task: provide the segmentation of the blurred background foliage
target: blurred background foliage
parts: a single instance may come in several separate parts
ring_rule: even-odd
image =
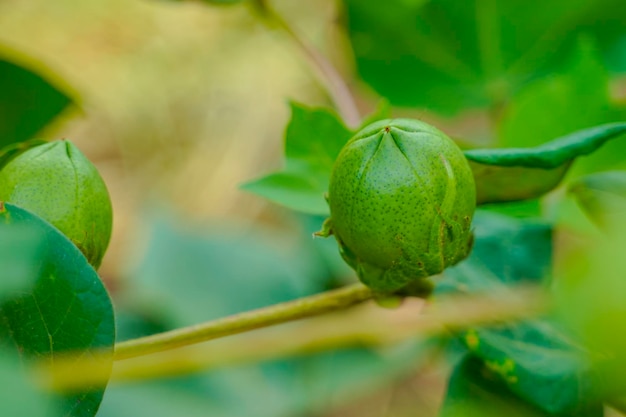
[[[62,114],[45,129],[34,114],[9,140],[71,138],[97,166],[111,191],[115,215],[113,240],[100,272],[115,301],[119,340],[191,324],[322,291],[355,280],[339,258],[334,242],[309,238],[324,219],[294,214],[238,189],[242,183],[282,166],[283,134],[290,114],[289,99],[312,106],[333,106],[296,44],[278,28],[264,23],[252,1],[60,0],[0,0],[0,58],[32,69],[56,87],[46,93],[47,114]],[[626,118],[626,20],[618,0],[534,1],[476,0],[461,2],[449,0],[319,0],[315,2],[272,0],[272,7],[336,66],[347,81],[362,114],[373,112],[382,97],[390,102],[393,116],[421,118],[438,126],[466,147],[534,146],[578,129]],[[581,402],[579,385],[589,365],[573,359],[561,374],[537,376],[521,351],[511,353],[519,338],[568,358],[577,343],[562,339],[559,327],[543,319],[538,322],[480,333],[488,349],[472,349],[470,330],[458,339],[425,343],[419,339],[393,349],[355,349],[218,370],[195,376],[109,387],[98,416],[357,416],[372,417],[437,416],[441,405],[444,416],[481,415],[486,406],[503,413],[511,405],[502,398],[526,399],[518,415],[555,415],[572,406],[585,415],[602,415]],[[477,248],[471,259],[449,272],[448,287],[467,291],[526,279],[554,286],[550,266],[554,249],[564,323],[579,331],[581,339],[603,340],[602,347],[619,353],[624,342],[606,336],[612,319],[624,317],[620,287],[621,240],[588,246],[588,237],[606,242],[596,225],[610,230],[624,212],[624,177],[626,141],[618,138],[593,155],[577,161],[564,186],[538,201],[488,208],[477,223]],[[500,366],[513,356],[530,378],[524,382],[546,398],[529,398],[529,388],[514,388],[493,377],[503,366],[486,367],[476,357]],[[451,363],[455,363],[450,393],[489,392],[462,410],[444,396]],[[555,395],[550,378],[568,379],[564,409],[550,409]],[[5,93],[20,82],[5,62],[0,65],[0,86]],[[566,306],[588,305],[589,296],[613,300],[601,311],[582,309],[573,314]],[[3,124],[20,103],[0,103],[0,136],[7,134]],[[64,99],[56,90],[69,95],[78,105],[63,111]],[[592,281],[597,274],[606,281],[603,292]],[[602,181],[586,174],[612,170]],[[449,342],[445,355],[439,342]],[[592,252],[588,262],[579,253]],[[490,392],[501,392],[496,402]]]

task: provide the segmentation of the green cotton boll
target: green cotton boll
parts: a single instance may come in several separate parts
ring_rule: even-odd
[[[473,174],[465,157],[457,145],[442,132],[421,121],[406,119],[377,121],[357,133],[343,148],[334,164],[330,180],[328,199],[331,214],[320,235],[335,235],[343,258],[356,272],[362,282],[380,294],[420,295],[428,292],[431,283],[425,278],[439,273],[467,257],[471,249],[473,237],[470,227],[476,203],[476,192]]]
[[[94,268],[99,267],[110,240],[112,229],[112,210],[110,197],[105,184],[94,165],[69,141],[63,140],[49,143],[29,149],[7,163],[0,171],[0,201],[8,202],[37,214],[61,231],[80,249]]]

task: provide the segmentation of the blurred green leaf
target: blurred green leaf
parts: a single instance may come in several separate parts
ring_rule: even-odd
[[[608,68],[611,72],[618,73],[622,73],[626,72],[626,34],[621,34],[620,38],[615,42],[612,45],[608,50],[607,57],[607,64]],[[607,27],[607,32],[614,31],[621,32],[621,28],[619,27]],[[601,44],[603,40],[600,37],[599,41]],[[611,35],[608,36],[612,37]]]
[[[535,198],[551,190],[559,184],[575,158],[593,153],[608,141],[617,137],[626,132],[626,123],[621,122],[601,125],[572,133],[535,147],[524,148],[477,149],[465,151],[466,156],[474,173],[477,189],[477,200],[479,204]]]
[[[43,240],[40,231],[30,225],[12,225],[0,224],[0,302],[4,301],[5,297],[10,297],[16,293],[23,292],[29,289],[33,286],[35,279],[40,273],[41,266],[38,260],[41,256],[43,249]]]
[[[540,199],[536,198],[537,199],[522,200],[511,202],[504,202],[482,205],[481,209],[487,210],[513,217],[520,218],[539,218],[542,214],[542,209]]]
[[[313,235],[321,229],[327,216],[321,216],[299,215],[298,218],[302,223],[304,228],[304,236],[314,236],[311,240],[305,238],[303,250],[315,253],[319,258],[318,263],[326,267],[328,271],[327,276],[332,277],[328,282],[328,289],[339,287],[345,285],[354,283],[357,279],[352,268],[342,259],[337,246],[336,240],[318,237]]]
[[[589,175],[578,179],[569,185],[568,192],[574,196],[589,218],[606,231],[613,231],[613,226],[626,219],[626,171],[608,171]]]
[[[14,291],[8,293],[5,286],[0,307],[0,345],[17,351],[24,359],[49,357],[53,362],[56,355],[63,352],[74,352],[86,357],[96,350],[107,349],[112,352],[114,337],[114,326],[112,306],[107,293],[98,276],[79,250],[63,235],[49,224],[33,214],[7,203],[0,214],[0,242],[4,250],[0,261],[9,263],[10,269],[0,268],[1,278],[19,278],[22,282],[19,289],[12,285]],[[62,416],[91,417],[95,415],[103,395],[102,387],[88,386],[81,392],[56,398]],[[83,372],[78,366],[75,371],[79,376]],[[15,233],[25,233],[15,240]],[[31,406],[24,403],[25,410]],[[112,366],[112,358],[107,364]],[[21,413],[12,415],[29,415]],[[28,237],[34,240],[27,242]]]
[[[493,290],[508,284],[521,284],[525,283],[540,284],[550,276],[552,260],[552,228],[550,224],[538,219],[518,219],[490,211],[479,209],[475,214],[473,223],[474,243],[470,256],[459,264],[444,271],[444,278],[437,283],[436,293],[460,292],[469,293]]]
[[[515,396],[499,378],[493,375],[483,362],[467,354],[455,367],[449,381],[447,390],[443,405],[440,411],[439,417],[499,417],[503,416],[520,417],[545,417],[550,415]]]
[[[425,107],[440,112],[454,112],[470,107],[499,105],[528,82],[560,68],[567,59],[568,53],[580,33],[587,33],[601,42],[603,55],[609,55],[622,40],[626,17],[614,14],[622,4],[617,0],[554,0],[549,2],[496,0],[485,1],[423,0],[378,2],[373,0],[344,0],[347,13],[349,33],[360,74],[376,91],[396,105]]]
[[[460,335],[471,354],[480,359],[512,392],[548,413],[570,415],[580,412],[586,412],[599,402],[596,374],[586,356],[587,352],[579,347],[579,342],[565,331],[553,319],[545,318],[487,328],[468,329]],[[474,249],[468,259],[443,273],[445,277],[436,288],[437,293],[452,291],[466,293],[487,291],[513,283],[533,282],[541,283],[549,277],[552,258],[551,228],[548,224],[527,219],[521,220],[479,210],[475,219],[476,236]]]
[[[482,360],[486,366],[518,396],[549,413],[569,415],[583,411],[601,402],[599,391],[599,377],[587,357],[587,352],[577,347],[578,342],[558,326],[555,321],[545,319],[528,321],[513,325],[503,325],[496,328],[470,330],[464,333],[463,340],[472,354]]]
[[[550,224],[538,219],[515,219],[508,216],[488,212],[480,209],[476,214],[473,225],[474,229],[475,239],[470,260],[475,266],[479,265],[489,271],[488,276],[497,277],[498,282],[507,283],[540,283],[550,276],[552,261],[552,228]]]
[[[279,172],[270,174],[255,181],[244,184],[241,189],[254,193],[293,210],[305,213],[317,215],[329,215],[329,208],[323,196],[327,191],[327,184],[315,183],[313,179],[302,174],[291,172]]]
[[[43,240],[41,235],[36,228],[28,225],[7,225],[0,222],[0,305],[17,293],[27,292],[34,284],[35,279],[39,274],[40,266],[37,261],[40,257]],[[14,416],[24,415],[35,417],[42,417],[49,416],[54,406],[49,395],[36,387],[33,380],[25,371],[24,363],[15,349],[7,348],[0,343],[0,383],[3,388],[0,392],[0,401],[3,415]]]
[[[510,147],[526,147],[537,146],[554,138],[579,130],[622,118],[620,113],[612,105],[609,98],[609,77],[596,47],[588,37],[582,37],[573,57],[567,67],[559,73],[542,79],[530,84],[516,95],[506,109],[499,127],[501,146]]]
[[[133,305],[145,307],[149,311],[168,319],[170,327],[178,327],[217,318],[315,293],[323,289],[328,278],[325,267],[317,262],[317,258],[302,249],[301,237],[297,234],[290,236],[272,233],[268,230],[254,228],[239,231],[232,225],[212,226],[188,225],[171,212],[167,217],[156,216],[151,226],[152,237],[141,264],[128,275],[133,278],[128,292]]]
[[[317,252],[311,250],[311,236],[309,232],[291,230],[288,235],[258,228],[243,230],[223,225],[203,228],[172,221],[173,215],[151,224],[152,236],[145,258],[138,267],[129,272],[134,281],[127,287],[126,296],[118,301],[118,306],[131,305],[134,310],[141,308],[151,318],[144,328],[136,322],[133,326],[141,332],[154,327],[154,318],[170,327],[192,324],[209,319],[221,317],[322,291],[335,278],[328,274],[332,269]],[[420,342],[411,342],[393,348],[379,349],[349,349],[302,357],[213,370],[209,373],[108,389],[99,417],[152,417],[182,415],[190,417],[212,415],[223,417],[288,417],[322,412],[327,406],[385,385],[393,378],[407,373],[424,357],[420,354],[429,348]]]
[[[515,97],[505,111],[499,127],[502,146],[519,147],[526,147],[539,145],[555,137],[561,136],[573,131],[617,120],[623,120],[626,113],[623,103],[621,106],[610,97],[609,84],[609,75],[601,60],[598,49],[588,37],[582,37],[569,65],[557,75],[550,76],[531,84]],[[607,144],[591,157],[579,161],[573,169],[575,173],[596,171],[618,166],[626,167],[622,156],[626,151],[626,141],[614,141]]]
[[[564,253],[557,275],[555,290],[559,319],[580,336],[592,353],[591,357],[598,368],[602,371],[603,383],[602,387],[607,395],[624,394],[626,383],[626,335],[617,329],[626,321],[626,304],[623,299],[626,292],[626,259],[623,254],[626,243],[626,220],[613,225],[613,233],[599,236],[594,239],[588,239],[581,245]]]
[[[466,355],[455,367],[451,376],[442,408],[439,417],[498,417],[502,416],[537,417],[543,417],[559,415],[549,413],[534,406],[514,395],[495,373],[481,361],[471,355]],[[559,414],[563,417],[602,417],[604,414],[601,403],[590,409],[572,413]]]
[[[345,127],[335,114],[325,109],[312,109],[293,102],[291,106],[292,115],[285,134],[285,148],[286,166],[283,171],[269,175],[258,180],[243,184],[243,189],[262,196],[274,202],[296,210],[311,214],[328,215],[328,208],[323,196],[327,191],[332,166],[342,147],[352,135],[352,131]]]
[[[64,110],[74,102],[65,90],[44,68],[31,65],[27,67],[12,61],[10,53],[7,57],[4,50],[0,50],[0,149],[9,144],[18,143],[30,139],[46,126]]]
[[[314,109],[295,103],[291,103],[292,116],[286,130],[285,143],[286,170],[308,173],[315,175],[327,175],[341,149],[350,137],[352,133],[339,119],[333,112],[322,108]]]
[[[63,415],[55,411],[55,406],[50,395],[41,391],[35,384],[32,378],[24,372],[24,366],[18,352],[6,349],[0,349],[0,383],[2,387],[0,391],[0,402],[3,416],[11,416],[46,417]]]

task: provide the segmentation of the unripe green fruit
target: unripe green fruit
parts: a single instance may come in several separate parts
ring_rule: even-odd
[[[53,225],[66,235],[84,254],[90,263],[96,268],[100,265],[109,243],[112,229],[112,210],[110,198],[105,184],[94,165],[69,141],[63,140],[49,143],[29,149],[8,162],[0,171],[0,201],[9,202],[35,213]]]
[[[469,254],[473,239],[470,227],[476,203],[476,193],[473,175],[465,156],[456,144],[442,132],[423,122],[405,119],[379,121],[361,130],[344,146],[333,166],[328,197],[331,215],[320,235],[334,234],[339,244],[341,256],[357,273],[361,281],[379,294],[416,293],[429,276],[442,272],[445,268],[462,260]]]

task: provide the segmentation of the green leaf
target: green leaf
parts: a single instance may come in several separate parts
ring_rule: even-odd
[[[552,414],[566,414],[587,410],[592,406],[601,402],[598,386],[600,381],[587,356],[588,352],[576,347],[580,342],[574,339],[553,320],[544,319],[528,321],[514,325],[503,325],[492,329],[482,328],[465,331],[462,339],[472,354],[482,360],[487,367],[519,397]]]
[[[345,127],[335,114],[325,109],[312,109],[292,102],[291,107],[292,115],[285,134],[285,147],[286,167],[281,171],[242,185],[243,189],[264,197],[274,202],[296,210],[311,214],[328,215],[328,208],[323,196],[327,191],[332,166],[342,147],[352,135],[352,131]]]
[[[616,138],[626,132],[626,122],[619,122],[602,125],[578,131],[535,147],[525,148],[477,149],[465,151],[466,156],[474,173],[477,189],[477,199],[479,204],[507,201],[514,201],[538,197],[556,187],[564,176],[575,158],[593,153],[609,140]]]
[[[551,318],[542,318],[514,324],[503,324],[496,327],[469,329],[461,333],[461,338],[472,355],[481,359],[486,367],[516,395],[550,414],[561,414],[584,413],[599,404],[598,377],[588,360],[587,351],[580,348],[580,343]],[[533,281],[539,283],[549,277],[552,250],[550,225],[536,221],[515,219],[479,210],[475,219],[476,237],[474,250],[467,260],[447,270],[437,289],[438,293],[453,291],[467,293],[487,291],[513,283]]]
[[[51,362],[59,354],[71,352],[86,356],[103,349],[112,353],[115,332],[112,306],[107,293],[98,276],[79,250],[63,235],[49,224],[33,214],[9,204],[5,204],[0,212],[0,246],[3,250],[2,258],[1,279],[20,280],[19,288],[13,285],[9,293],[5,286],[0,309],[0,346],[18,351],[25,360],[48,358]],[[59,415],[77,417],[92,417],[96,413],[103,394],[103,387],[87,386],[82,391],[57,397],[56,402],[60,410]],[[80,376],[82,371],[79,366],[75,371]],[[106,364],[109,368],[113,364],[111,359]],[[8,262],[9,269],[4,268],[4,262]],[[20,238],[16,238],[16,233],[23,233]]]
[[[244,184],[241,188],[244,190],[253,192],[266,198],[271,201],[278,203],[290,209],[310,214],[323,215],[329,215],[329,210],[328,205],[324,199],[319,197],[326,192],[326,185],[312,183],[311,179],[301,174],[289,172],[277,172],[263,177],[258,180]]]
[[[575,132],[535,147],[529,148],[478,149],[465,151],[466,156],[472,161],[481,164],[512,167],[517,166],[531,168],[554,169],[577,157],[592,153],[609,140],[614,138],[626,132],[626,121],[601,125]]]
[[[498,417],[502,416],[521,417],[546,417],[550,415],[515,396],[500,379],[496,376],[479,360],[470,355],[466,355],[455,367],[449,381],[447,390],[443,405],[440,411],[439,417]]]
[[[590,219],[600,227],[607,231],[614,231],[613,226],[623,221],[626,217],[626,171],[608,171],[589,175],[578,179],[569,185],[568,192],[575,197],[578,203],[583,209]]]
[[[471,355],[466,355],[455,367],[449,381],[448,388],[439,417],[498,417],[502,416],[521,417],[546,417],[556,415],[542,410],[514,395],[495,373],[481,361]],[[578,412],[564,414],[563,417],[601,417],[604,415],[601,403],[595,406]]]
[[[626,17],[614,14],[621,4],[618,0],[555,0],[548,2],[533,1],[477,0],[460,2],[453,0],[392,0],[385,2],[370,0],[344,0],[347,16],[349,33],[361,77],[394,105],[423,107],[440,112],[454,112],[471,107],[500,105],[527,83],[559,68],[567,61],[569,51],[581,33],[587,33],[600,42],[602,55],[607,55],[619,46]]]
[[[340,151],[352,133],[338,118],[333,112],[322,108],[314,109],[295,103],[291,103],[292,116],[286,130],[285,139],[285,151],[287,170],[301,172],[314,175],[319,173],[328,174]]]
[[[26,66],[13,60],[17,57],[15,53],[10,53],[6,50],[0,48],[0,149],[7,145],[28,140],[34,136],[74,102],[67,92],[67,88],[45,69],[41,65],[30,62]],[[20,62],[25,60],[19,58]]]

